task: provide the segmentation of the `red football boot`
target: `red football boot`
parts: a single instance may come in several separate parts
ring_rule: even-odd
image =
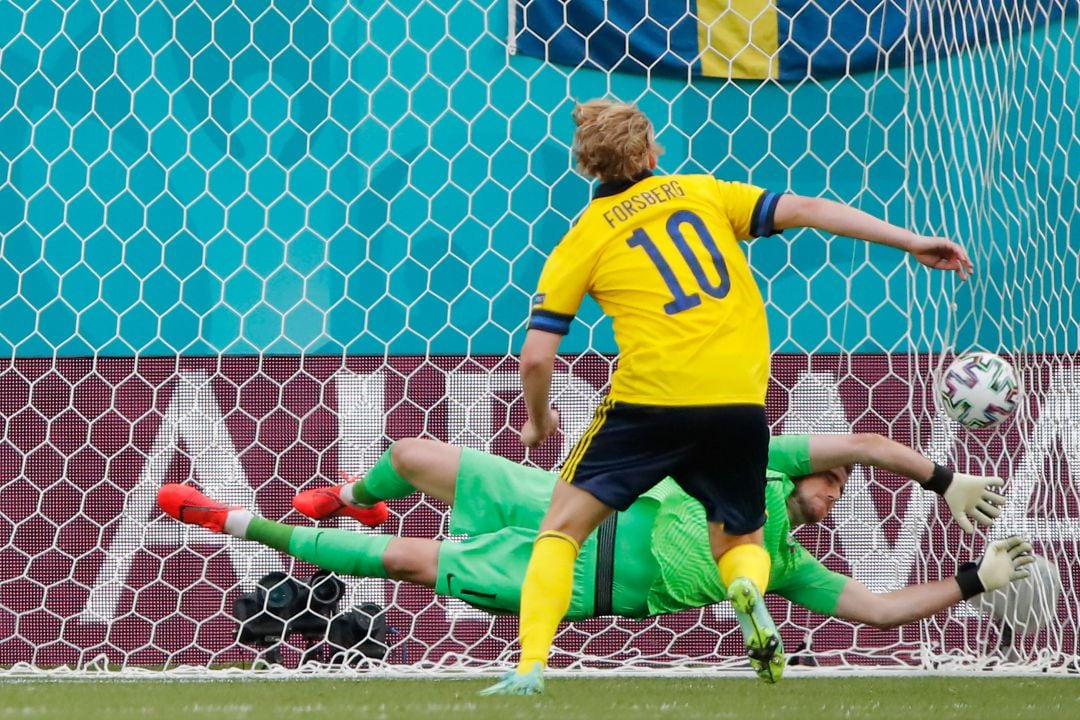
[[[161,485],[157,494],[157,503],[170,516],[186,524],[197,525],[212,531],[220,533],[224,531],[225,523],[229,510],[244,509],[240,506],[230,507],[207,496],[191,485],[174,483]]]
[[[341,486],[334,486],[312,489],[298,493],[292,500],[293,507],[310,518],[320,520],[344,515],[352,518],[369,527],[378,526],[387,520],[389,513],[385,502],[380,501],[369,507],[358,507],[347,504],[341,499]],[[351,480],[352,476],[342,472],[342,478]]]

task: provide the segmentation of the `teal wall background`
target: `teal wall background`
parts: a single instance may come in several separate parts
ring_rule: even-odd
[[[780,190],[833,196],[900,223],[910,216],[930,229],[980,237],[987,244],[980,273],[1009,278],[1027,262],[998,247],[994,218],[968,228],[963,213],[906,206],[910,134],[905,129],[904,69],[794,86],[657,79],[562,68],[506,53],[507,0],[382,2],[213,0],[100,4],[81,0],[60,7],[50,2],[0,3],[0,354],[11,356],[257,353],[506,353],[519,348],[528,302],[544,257],[588,198],[589,185],[571,170],[569,112],[574,99],[610,94],[639,100],[660,129],[664,171],[707,171]],[[806,233],[755,242],[750,255],[769,304],[774,346],[778,351],[903,351],[933,339],[942,308],[926,307],[912,323],[911,267],[894,252]],[[615,351],[609,326],[590,305],[562,349]],[[1054,137],[1023,151],[1054,158],[1046,171],[1077,176],[1077,148]],[[1077,300],[1070,295],[1072,323],[1049,324],[1041,339],[1076,349]],[[960,302],[999,317],[1010,304],[989,286]],[[1068,249],[1070,214],[1063,231],[1045,236],[1076,279],[1076,253]],[[926,172],[958,173],[947,153],[916,156]],[[963,320],[957,333],[982,344],[985,328]],[[952,293],[950,282],[934,279],[929,292]],[[1047,210],[1074,211],[1065,195]],[[1063,67],[1080,59],[1061,53]]]
[[[936,284],[925,274],[917,275],[912,294],[913,337],[918,348],[954,347],[962,350],[973,347],[1014,352],[1077,352],[1080,340],[1080,226],[1080,27],[1074,17],[1025,34],[1011,33],[989,48],[926,66],[910,89],[907,114],[913,119],[907,182],[915,201],[911,204],[913,226],[948,232],[966,241],[978,269],[971,282],[962,286]],[[967,91],[955,91],[961,82]]]

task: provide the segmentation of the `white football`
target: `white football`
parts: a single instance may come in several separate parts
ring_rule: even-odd
[[[938,394],[942,407],[948,416],[966,427],[974,429],[995,427],[1012,415],[1021,402],[1022,390],[1018,374],[1009,362],[996,354],[985,352],[970,352],[959,356],[945,369],[938,387]]]
[[[1057,565],[1044,557],[1035,554],[1035,562],[1026,566],[1030,573],[1028,578],[1012,582],[1004,588],[976,596],[970,601],[975,607],[1009,626],[1018,633],[1031,633],[1057,622],[1057,606],[1062,590],[1062,581]]]

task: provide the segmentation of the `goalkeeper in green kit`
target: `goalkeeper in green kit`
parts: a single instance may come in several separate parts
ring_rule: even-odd
[[[421,491],[452,506],[449,533],[469,536],[461,542],[349,532],[344,530],[287,525],[259,517],[246,509],[220,504],[189,485],[168,484],[159,489],[158,502],[169,515],[181,521],[261,543],[341,575],[388,578],[419,584],[493,613],[518,613],[521,582],[538,528],[558,476],[488,454],[427,439],[405,439],[392,444],[366,476],[343,485],[306,490],[294,498],[293,506],[317,521],[345,514],[371,526],[387,518],[385,502]],[[943,496],[955,520],[972,533],[972,520],[990,526],[1005,499],[988,488],[1003,484],[1002,479],[953,473],[913,450],[879,435],[777,435],[770,440],[765,547],[773,560],[767,589],[815,612],[879,627],[891,627],[926,617],[983,591],[997,589],[1028,574],[1023,566],[1033,561],[1030,545],[1017,536],[993,542],[978,563],[964,565],[956,576],[876,594],[856,580],[827,569],[790,535],[794,526],[822,521],[842,494],[853,462],[878,467],[912,479]],[[565,620],[611,615],[638,618],[705,606],[725,600],[725,591],[714,566],[703,507],[667,478],[623,512],[616,513],[585,542],[575,565],[572,602]]]

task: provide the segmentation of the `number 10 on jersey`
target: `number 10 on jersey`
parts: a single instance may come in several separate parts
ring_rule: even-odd
[[[665,230],[694,276],[700,289],[710,296],[719,299],[725,298],[730,290],[730,279],[725,261],[714,239],[700,216],[688,210],[680,210],[672,214],[667,220]],[[631,247],[641,247],[657,269],[673,297],[664,307],[666,313],[672,315],[701,305],[701,296],[696,292],[687,292],[680,284],[671,266],[658,248],[656,243],[642,228],[635,230],[626,243]],[[683,230],[687,225],[692,229],[697,239],[709,253],[719,277],[719,282],[714,284],[709,279],[687,240]]]

